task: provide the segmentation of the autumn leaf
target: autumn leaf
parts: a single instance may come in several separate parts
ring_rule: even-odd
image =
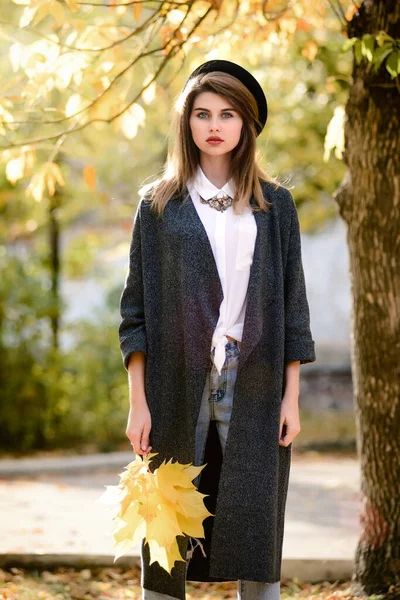
[[[96,176],[95,169],[91,166],[86,166],[83,171],[83,175],[84,181],[89,188],[94,191],[95,190]]]
[[[79,8],[77,0],[66,0],[66,4],[70,11],[73,12],[78,12]]]
[[[311,62],[313,62],[315,57],[316,56],[318,52],[318,47],[316,43],[315,45],[315,41],[309,40],[301,52],[303,56],[304,56]]]
[[[32,25],[35,26],[48,16],[52,16],[58,26],[61,27],[63,24],[65,16],[64,9],[61,3],[56,0],[48,0],[42,3],[36,11],[34,16]]]
[[[186,534],[193,537],[204,537],[204,533],[203,524],[200,522],[198,517],[195,518],[191,517],[186,517],[182,514],[178,514],[177,519],[182,531]]]
[[[166,551],[166,549],[159,545],[157,541],[153,539],[148,541],[150,552],[150,564],[158,561],[161,566],[170,573],[174,564],[176,560],[184,560],[180,554],[178,544],[176,540],[172,544],[169,552]]]
[[[351,4],[348,8],[344,16],[345,16],[346,21],[350,22],[353,18],[356,13],[358,12],[359,8],[356,4]]]
[[[169,501],[174,503],[178,501],[180,492],[176,487],[186,487],[193,488],[194,486],[190,478],[191,474],[187,474],[179,463],[173,463],[169,462],[165,464],[165,460],[162,465],[163,469],[159,468],[155,474],[155,483],[157,487],[166,497]],[[190,465],[184,465],[185,468]]]
[[[212,7],[218,11],[221,7],[222,3],[222,0],[210,0],[210,5],[211,3]]]
[[[194,495],[192,490],[182,488],[179,493],[176,503],[176,510],[182,515],[188,518],[192,517],[196,518],[196,517],[200,518],[204,513],[204,508],[203,499],[204,495],[198,492]]]
[[[61,186],[66,185],[60,168],[58,164],[51,162],[47,162],[42,165],[33,176],[30,183],[26,189],[25,193],[27,197],[31,195],[38,203],[42,200],[46,190],[50,196],[54,195],[57,183]]]
[[[133,7],[133,11],[134,17],[136,22],[139,22],[142,10],[142,6],[143,6],[142,2],[136,2]]]
[[[29,175],[36,161],[36,152],[32,147],[27,145],[22,147],[19,151],[17,150],[10,152],[9,151],[4,153],[4,157],[6,160],[10,158],[6,164],[6,177],[14,186],[17,181],[23,178],[24,176]]]
[[[147,530],[146,535],[147,541],[154,540],[162,547],[166,549],[166,551],[170,551],[172,545],[175,540],[177,535],[181,535],[182,533],[177,517],[176,512],[173,505],[168,503],[158,505],[156,512],[150,522],[147,522]]]
[[[209,516],[213,516],[204,505],[205,494],[200,493],[192,481],[206,465],[195,466],[191,463],[183,464],[164,460],[159,467],[152,472],[150,468],[150,460],[158,453],[150,453],[144,458],[139,456],[125,467],[125,471],[120,474],[120,483],[116,486],[106,486],[106,490],[96,501],[119,504],[119,510],[113,519],[114,525],[112,532],[114,540],[115,559],[130,550],[143,539],[148,543],[150,552],[150,563],[157,562],[170,573],[176,560],[186,561],[180,554],[176,536],[183,535],[204,537],[203,520]]]
[[[138,127],[140,126],[144,126],[146,117],[146,113],[142,106],[137,103],[133,103],[122,115],[115,119],[114,124],[116,129],[120,129],[125,136],[129,139],[133,139],[137,135]]]

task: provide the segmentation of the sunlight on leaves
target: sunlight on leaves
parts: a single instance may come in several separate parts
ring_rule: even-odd
[[[19,156],[14,156],[17,151],[9,152],[3,152],[2,158],[8,161],[5,169],[7,180],[11,182],[14,185],[19,180],[28,175],[31,171],[36,161],[36,151],[30,146],[23,146],[19,151]]]
[[[3,127],[3,123],[5,123],[9,124],[13,123],[14,119],[13,115],[1,104],[0,105],[0,135],[5,135],[6,133],[6,129],[7,128]]]
[[[44,19],[48,16],[52,16],[59,28],[63,25],[65,14],[64,8],[61,3],[56,0],[45,0],[36,12],[32,23],[34,26],[40,23]]]
[[[79,8],[77,0],[65,0],[67,6],[71,12],[78,12]]]
[[[37,73],[44,72],[56,61],[59,55],[59,48],[56,43],[52,43],[51,39],[55,42],[59,40],[55,34],[49,36],[50,40],[38,40],[28,45],[18,44],[19,48],[13,48],[14,62],[14,67],[18,67],[23,69],[29,78],[33,78]]]
[[[55,86],[59,91],[64,91],[67,89],[71,82],[77,69],[77,64],[75,55],[71,53],[66,53],[61,56],[57,60],[53,70],[54,74]]]
[[[168,12],[167,19],[171,24],[175,25],[179,25],[184,17],[185,15],[185,11],[178,9],[173,9]]]
[[[148,105],[154,100],[156,92],[156,81],[154,81],[143,91],[142,96],[143,101]],[[153,79],[154,75],[153,73],[150,73],[145,79],[143,82],[144,87],[149,84],[149,82]]]
[[[115,127],[123,132],[126,138],[131,139],[135,138],[137,134],[138,127],[141,126],[143,127],[145,123],[146,113],[142,106],[136,103],[135,103],[119,117],[115,121]]]
[[[46,162],[40,166],[37,172],[33,176],[26,190],[26,196],[32,196],[38,203],[42,200],[46,190],[50,197],[54,195],[57,183],[61,186],[66,185],[60,168],[58,164],[51,162]]]
[[[81,111],[87,104],[79,94],[73,94],[68,100],[65,107],[65,115],[68,117],[75,115]]]
[[[31,24],[34,26],[38,24],[48,16],[51,16],[59,27],[63,25],[65,14],[63,5],[57,0],[40,0],[16,1],[14,0],[15,3],[23,4],[26,6],[22,14],[19,25],[22,29],[23,28]],[[77,3],[73,0],[72,0],[72,6]]]
[[[345,139],[344,134],[345,110],[344,106],[337,106],[334,111],[334,115],[328,125],[324,143],[324,153],[323,158],[324,162],[328,161],[332,150],[334,150],[335,156],[341,160],[344,150]]]

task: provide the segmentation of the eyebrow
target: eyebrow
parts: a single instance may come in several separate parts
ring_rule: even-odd
[[[223,110],[222,108],[220,112],[229,111],[233,111],[237,112],[236,109],[232,108],[224,108]],[[210,110],[206,108],[202,108],[198,107],[193,109],[194,111],[198,110],[207,111],[205,112],[210,112]]]

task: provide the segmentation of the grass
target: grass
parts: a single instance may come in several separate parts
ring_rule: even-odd
[[[140,583],[140,570],[136,567],[131,569],[111,568],[101,568],[77,570],[70,568],[59,568],[51,571],[27,570],[13,567],[8,570],[0,570],[0,600],[141,600],[142,594]],[[350,581],[342,582],[310,584],[299,580],[281,580],[281,600],[360,600],[364,599],[375,600],[380,600],[385,597],[380,595],[368,596],[353,596],[350,592]],[[186,582],[186,600],[198,599],[209,600],[237,599],[237,593],[236,582],[211,583],[193,582]]]

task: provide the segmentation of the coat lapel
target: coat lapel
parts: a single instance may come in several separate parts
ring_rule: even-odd
[[[270,224],[271,224],[270,214],[262,211],[255,211],[254,215],[257,225],[257,233],[252,264],[250,268],[247,302],[240,353],[238,364],[238,372],[253,350],[257,345],[262,335],[265,318],[265,308],[272,299],[273,287],[273,271],[272,266]]]
[[[274,275],[271,238],[272,234],[272,220],[270,212],[255,211],[254,215],[257,226],[257,233],[252,264],[250,268],[247,303],[238,367],[239,371],[260,340],[262,334],[265,308],[273,299],[273,283]],[[187,210],[183,213],[190,221],[190,228],[194,227],[196,234],[192,242],[199,245],[198,252],[206,260],[210,281],[210,289],[218,289],[218,307],[223,299],[223,290],[214,256],[207,232],[198,214],[187,188],[184,189],[184,198],[187,193]],[[257,206],[256,201],[252,195],[250,202],[253,206]]]
[[[184,195],[188,194],[188,218],[192,221],[191,225],[195,228],[196,232],[193,242],[197,242],[200,246],[201,255],[204,256],[212,283],[212,289],[218,288],[219,304],[222,302],[224,296],[216,262],[208,236],[207,232],[198,214],[188,190],[186,186],[184,191]]]

